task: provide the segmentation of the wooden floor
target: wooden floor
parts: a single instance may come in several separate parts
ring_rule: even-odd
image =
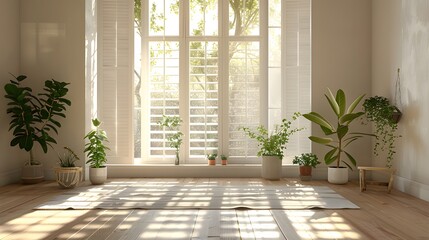
[[[45,182],[35,185],[10,185],[0,188],[0,239],[16,239],[23,240],[30,239],[138,239],[375,239],[379,240],[392,239],[429,239],[429,203],[394,190],[388,195],[384,187],[369,186],[366,192],[361,193],[356,182],[345,185],[331,185],[324,181],[301,182],[294,179],[283,179],[279,181],[266,181],[258,178],[208,179],[197,178],[171,179],[154,179],[150,178],[137,181],[170,182],[187,184],[210,183],[210,185],[244,185],[253,184],[298,186],[303,185],[329,186],[343,196],[359,206],[360,210],[194,210],[45,210],[33,210],[34,207],[67,190],[59,189],[55,182]],[[126,184],[137,179],[110,179],[109,181],[122,182]]]

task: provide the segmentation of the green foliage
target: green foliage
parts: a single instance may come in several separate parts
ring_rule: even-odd
[[[321,163],[318,159],[317,155],[310,153],[304,153],[299,156],[295,156],[293,160],[293,164],[298,164],[301,166],[309,166],[314,168],[319,164]]]
[[[217,156],[217,154],[215,153],[211,153],[213,154],[207,154],[207,159],[210,160],[215,160]]]
[[[286,119],[283,119],[281,125],[276,127],[274,131],[270,134],[265,127],[261,125],[256,128],[256,131],[253,131],[246,127],[241,127],[245,134],[251,138],[257,140],[260,149],[257,154],[259,156],[278,156],[282,160],[284,156],[284,151],[289,140],[292,135],[297,132],[303,130],[303,128],[297,128],[291,129],[292,122]],[[300,113],[294,113],[291,119],[296,120],[300,115]]]
[[[396,134],[398,125],[392,117],[394,113],[399,111],[395,106],[391,105],[388,99],[384,97],[376,96],[365,99],[363,106],[364,111],[366,119],[374,123],[376,139],[373,150],[375,156],[379,156],[379,150],[383,151],[387,150],[387,157],[386,166],[390,168],[392,164],[393,157],[395,153],[395,140],[401,136]]]
[[[84,138],[89,140],[85,145],[85,149],[84,151],[87,155],[88,159],[86,163],[89,164],[93,168],[100,168],[104,166],[107,161],[106,154],[106,150],[110,150],[105,144],[105,142],[109,142],[105,131],[100,128],[101,122],[96,118],[91,121],[95,129],[90,131]]]
[[[340,163],[342,162],[352,169],[352,166],[356,166],[356,160],[352,155],[345,151],[346,147],[358,139],[366,135],[373,136],[372,134],[360,133],[349,133],[349,125],[355,121],[358,118],[364,114],[364,112],[353,112],[364,96],[363,94],[357,97],[347,109],[346,106],[346,97],[344,92],[340,88],[337,92],[335,97],[330,90],[328,88],[328,94],[324,94],[336,117],[336,122],[332,124],[322,116],[314,111],[303,115],[307,119],[319,125],[327,137],[310,136],[309,139],[314,142],[324,145],[330,148],[324,157],[324,161],[328,165],[336,161],[336,168],[340,167]],[[347,156],[348,162],[340,159],[343,152]],[[328,136],[336,136],[333,138]]]
[[[169,131],[175,131],[175,132],[171,134],[167,134],[167,140],[169,143],[170,147],[175,148],[177,153],[178,152],[179,152],[181,144],[182,144],[184,134],[180,131],[179,130],[182,122],[183,122],[180,117],[176,116],[169,116],[163,115],[163,116],[162,120],[157,123],[162,127],[164,127]]]
[[[220,154],[221,160],[227,160],[227,156],[222,154],[221,156]]]
[[[16,77],[14,76],[15,80],[11,80],[4,87],[6,93],[5,97],[9,99],[7,112],[12,118],[9,125],[9,131],[12,131],[14,136],[10,143],[11,146],[16,146],[30,153],[30,159],[28,164],[38,164],[34,161],[32,152],[35,142],[39,143],[44,153],[47,153],[49,147],[57,143],[53,136],[53,133],[58,134],[58,129],[62,126],[57,118],[65,118],[66,106],[71,106],[71,101],[64,97],[68,94],[67,85],[70,83],[60,82],[53,79],[45,81],[43,92],[34,96],[31,88],[20,85],[27,77],[23,75]]]
[[[62,167],[75,167],[75,162],[81,159],[74,153],[74,151],[67,147],[64,147],[65,151],[66,150],[63,154],[63,155],[58,154],[59,164]]]

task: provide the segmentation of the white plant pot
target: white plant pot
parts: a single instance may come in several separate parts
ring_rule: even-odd
[[[41,182],[44,180],[44,169],[42,164],[38,164],[40,165],[25,165],[22,169],[21,179],[24,184],[33,184]]]
[[[107,166],[99,168],[94,168],[90,167],[89,172],[89,177],[90,181],[93,185],[97,185],[104,184],[104,183],[107,179]]]
[[[344,167],[337,168],[335,167],[329,167],[328,170],[328,182],[334,184],[346,184],[348,181],[348,168]]]
[[[270,180],[279,180],[282,176],[282,160],[277,156],[263,156],[262,159],[262,170],[261,174],[262,178]]]

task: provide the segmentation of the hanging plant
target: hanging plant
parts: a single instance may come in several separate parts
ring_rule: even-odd
[[[398,126],[398,122],[401,116],[401,113],[398,108],[390,104],[389,100],[385,97],[375,96],[376,97],[371,97],[365,100],[363,104],[366,120],[374,123],[376,139],[373,150],[375,156],[378,156],[380,151],[387,151],[387,159],[386,166],[390,168],[392,164],[393,157],[395,153],[395,140],[401,136],[396,133]]]

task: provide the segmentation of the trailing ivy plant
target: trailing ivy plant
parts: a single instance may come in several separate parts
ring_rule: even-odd
[[[183,141],[183,138],[184,134],[179,130],[182,122],[183,122],[181,118],[177,116],[169,116],[163,115],[162,120],[158,122],[158,125],[165,129],[166,130],[173,133],[167,133],[167,140],[171,148],[175,148],[176,154],[175,165],[179,165],[179,155],[180,147]]]
[[[281,124],[276,126],[274,131],[270,133],[263,125],[258,126],[255,131],[247,127],[241,127],[240,129],[244,131],[247,136],[251,138],[256,140],[260,149],[257,154],[259,156],[278,156],[282,160],[284,156],[285,145],[289,142],[290,137],[295,133],[299,131],[303,130],[303,128],[292,128],[292,122],[297,119],[301,114],[297,112],[292,115],[292,121],[285,119],[283,119]]]
[[[395,122],[392,116],[398,111],[396,107],[390,104],[389,100],[386,97],[376,96],[365,99],[363,104],[363,108],[365,113],[366,120],[369,122],[373,122],[374,124],[376,139],[373,149],[374,156],[378,156],[380,151],[387,151],[387,157],[386,166],[390,168],[392,164],[393,157],[395,153],[395,140],[401,136],[396,133],[398,126],[397,122]]]
[[[58,129],[62,126],[58,118],[65,118],[66,106],[71,106],[71,101],[65,97],[68,92],[67,85],[70,83],[60,82],[53,79],[45,81],[44,85],[43,92],[38,94],[34,94],[29,86],[23,86],[22,82],[28,78],[23,75],[16,77],[12,75],[15,79],[6,84],[4,87],[6,93],[5,97],[9,99],[7,112],[12,118],[9,125],[9,131],[13,131],[13,138],[10,143],[11,146],[16,146],[30,153],[30,158],[26,165],[36,165],[40,163],[33,158],[33,149],[35,141],[40,145],[44,153],[47,153],[49,147],[57,143],[54,138],[54,134],[58,134]]]

